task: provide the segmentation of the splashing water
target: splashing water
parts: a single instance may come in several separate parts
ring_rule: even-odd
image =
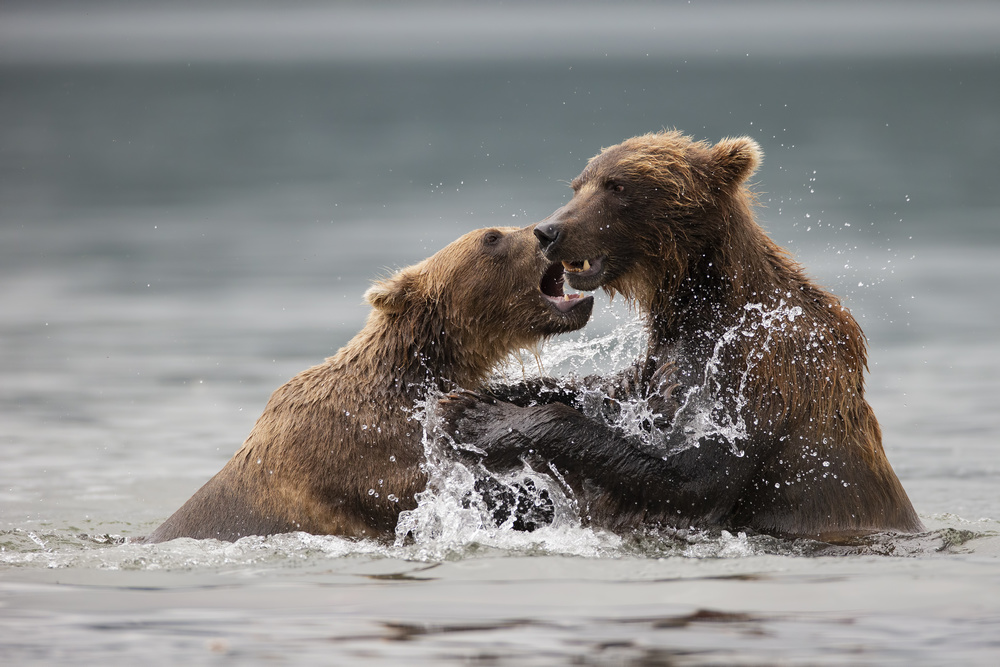
[[[589,339],[584,334],[577,340],[562,341],[549,345],[542,351],[533,351],[537,359],[538,373],[524,373],[526,379],[552,374],[557,382],[557,386],[575,392],[577,397],[576,406],[588,417],[603,421],[633,440],[639,446],[662,455],[667,453],[664,443],[665,435],[651,426],[655,421],[672,417],[660,413],[652,400],[654,396],[643,393],[633,396],[612,398],[600,387],[581,387],[580,379],[586,372],[609,376],[628,367],[648,352],[648,332],[644,317],[633,316],[605,335]],[[516,356],[498,372],[503,381],[510,381],[511,371],[517,367],[526,368],[523,360]],[[607,410],[610,403],[615,409]]]
[[[458,446],[443,430],[443,423],[437,412],[438,394],[432,393],[417,405],[413,417],[423,423],[424,469],[428,477],[427,489],[416,494],[417,508],[400,513],[396,529],[395,549],[410,547],[411,556],[419,560],[435,560],[462,553],[472,545],[510,550],[595,556],[609,552],[620,546],[620,538],[610,533],[596,532],[582,527],[576,505],[557,475],[537,472],[526,465],[520,470],[504,474],[492,474],[478,464],[466,464],[458,460],[455,451]],[[477,489],[477,479],[488,478],[514,496],[527,494],[528,505],[551,505],[552,521],[530,532],[514,530],[514,513],[499,522]]]
[[[762,303],[749,303],[744,305],[744,311],[737,323],[723,332],[717,339],[711,356],[705,365],[704,382],[688,389],[674,417],[674,428],[683,429],[685,445],[681,448],[697,446],[699,441],[708,437],[720,437],[728,443],[734,455],[741,457],[746,454],[738,444],[748,438],[748,430],[743,414],[748,401],[747,384],[752,371],[770,350],[774,334],[794,322],[803,313],[800,306],[789,307],[782,298],[776,307],[769,309]],[[722,360],[725,349],[741,338],[758,340],[755,354],[748,355],[737,389],[728,388],[722,380]]]
[[[530,360],[521,355],[513,356],[498,372],[497,381],[509,382],[518,375],[527,380],[551,372],[560,387],[577,391],[577,407],[591,418],[601,419],[644,448],[663,456],[698,445],[699,439],[712,436],[725,438],[736,457],[745,455],[739,444],[747,438],[747,426],[742,414],[747,402],[747,380],[760,359],[769,351],[774,334],[793,324],[803,311],[782,301],[770,310],[762,304],[747,304],[738,322],[718,336],[711,358],[706,362],[703,383],[688,389],[674,415],[660,415],[650,395],[641,390],[634,396],[612,399],[600,388],[579,389],[579,373],[592,369],[607,376],[634,363],[647,351],[648,335],[642,318],[631,318],[606,335],[559,342],[529,351]],[[432,395],[418,405],[413,416],[423,424],[424,471],[428,476],[428,488],[417,495],[418,508],[401,513],[396,532],[396,548],[412,542],[421,550],[420,557],[453,552],[471,543],[502,548],[523,548],[529,545],[562,553],[582,553],[613,545],[604,537],[582,528],[575,499],[553,470],[524,468],[504,475],[492,474],[480,465],[459,463],[456,448],[476,449],[472,444],[455,442],[444,432],[437,410],[438,395]],[[549,525],[530,533],[513,530],[513,516],[498,523],[476,489],[476,481],[488,476],[512,494],[530,487],[532,500],[537,503],[543,495],[552,502],[554,517]],[[757,353],[748,357],[737,389],[727,389],[721,379],[723,355],[736,341],[746,338],[758,340]],[[661,429],[656,426],[658,418],[672,416],[671,426]]]
[[[622,545],[621,538],[613,534],[584,527],[572,492],[554,469],[534,470],[526,464],[521,469],[503,474],[489,472],[481,465],[462,462],[457,455],[457,448],[475,451],[474,445],[454,442],[445,432],[437,408],[439,395],[433,393],[416,405],[412,418],[423,425],[424,471],[428,477],[427,488],[416,495],[417,508],[401,513],[397,525],[394,549],[410,548],[410,556],[422,560],[440,558],[466,552],[471,545],[508,550],[588,556],[606,555],[618,551]],[[641,318],[630,318],[608,334],[592,338],[582,333],[578,338],[540,345],[510,357],[495,373],[494,381],[511,383],[551,374],[570,388],[584,372],[608,373],[632,363],[646,351],[647,332]],[[477,481],[486,478],[514,495],[527,493],[529,504],[550,504],[552,520],[530,532],[514,529],[514,515],[499,521],[476,488]],[[641,400],[628,401],[619,422],[623,428],[634,430],[643,417]],[[604,397],[599,391],[589,398],[586,391],[583,400],[601,401]]]
[[[655,395],[641,392],[633,396],[612,398],[599,388],[577,389],[577,407],[590,418],[602,420],[651,453],[665,457],[698,446],[700,439],[717,436],[727,442],[734,455],[742,457],[746,454],[740,445],[749,435],[743,414],[748,402],[748,384],[753,370],[770,350],[775,335],[792,326],[802,314],[801,306],[789,306],[783,298],[775,307],[769,307],[762,303],[746,304],[738,322],[718,335],[711,355],[705,365],[701,382],[686,388],[673,415],[660,414]],[[536,363],[531,365],[519,356],[514,357],[498,371],[501,379],[508,382],[520,372],[527,379],[548,372],[560,379],[559,385],[572,390],[583,370],[609,375],[628,366],[647,353],[648,333],[642,317],[632,317],[606,335],[590,339],[582,336],[577,340],[563,341],[547,346],[544,351],[532,350]],[[746,357],[738,385],[735,389],[723,382],[722,363],[724,356],[737,341],[753,338],[757,341],[755,353]],[[659,420],[670,425],[662,429],[655,426]],[[614,404],[615,410],[606,410],[608,403]]]
[[[205,540],[181,539],[162,544],[144,544],[109,535],[88,535],[59,530],[44,532],[19,530],[0,532],[0,564],[16,567],[55,568],[78,567],[111,570],[172,570],[245,567],[293,567],[333,558],[363,557],[428,562],[495,555],[565,555],[589,557],[626,557],[741,558],[762,555],[812,555],[830,553],[831,546],[804,540],[789,541],[769,536],[706,530],[653,530],[624,537],[585,526],[572,493],[554,470],[525,467],[505,474],[492,474],[478,464],[464,461],[455,448],[475,449],[451,440],[443,430],[436,393],[416,405],[410,417],[422,426],[427,489],[417,494],[417,507],[400,515],[392,543],[299,533],[243,538],[234,543]],[[775,308],[748,303],[739,321],[719,336],[704,369],[704,382],[686,391],[669,429],[684,429],[684,447],[696,446],[698,436],[717,435],[727,438],[736,455],[743,455],[737,444],[746,437],[747,427],[740,414],[747,401],[745,391],[749,376],[778,334],[796,323],[802,311],[781,301]],[[529,357],[513,356],[498,372],[499,380],[509,382],[545,375],[566,379],[567,386],[586,371],[609,375],[628,366],[647,352],[647,331],[641,318],[632,318],[605,335],[557,341],[529,352]],[[657,415],[648,397],[636,396],[617,400],[619,408],[613,415],[594,407],[609,398],[598,390],[584,392],[578,406],[652,448],[664,448],[664,434],[649,425]],[[540,504],[543,497],[550,507],[551,520],[531,532],[515,529],[513,515],[499,520],[477,490],[476,481],[487,477],[512,493],[527,493],[529,500]],[[843,548],[844,553],[918,554],[942,549],[942,534],[938,531],[920,536],[875,538],[857,546]],[[726,394],[720,376],[725,352],[738,340],[753,337],[759,354],[747,357],[739,386]],[[995,530],[995,522],[983,528]]]
[[[609,333],[592,338],[583,333],[576,338],[565,339],[540,345],[527,351],[531,356],[534,363],[528,363],[522,354],[512,355],[496,372],[497,380],[509,382],[542,376],[546,374],[572,382],[585,373],[611,373],[632,363],[646,352],[648,335],[644,319],[639,316],[627,319]]]

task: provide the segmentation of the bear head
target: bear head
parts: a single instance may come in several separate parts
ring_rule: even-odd
[[[650,287],[659,288],[667,276],[684,277],[691,259],[724,242],[733,207],[746,207],[753,197],[742,186],[757,168],[763,156],[757,143],[748,137],[726,139],[714,145],[695,141],[675,130],[631,138],[596,155],[571,185],[574,192],[571,201],[536,226],[535,233],[548,260],[562,262],[568,282],[574,289],[593,290],[601,287],[636,299]]]
[[[531,347],[545,337],[578,329],[587,323],[593,308],[593,297],[563,293],[563,265],[548,261],[540,251],[532,226],[522,228],[508,227],[486,228],[467,233],[429,258],[404,269],[387,279],[375,283],[366,293],[366,298],[382,316],[409,322],[410,327],[418,329],[425,323],[430,323],[447,346],[460,346],[468,354],[498,361],[515,349]]]

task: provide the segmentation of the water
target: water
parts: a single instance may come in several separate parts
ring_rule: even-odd
[[[774,50],[758,55],[657,52],[648,57],[565,51],[543,57],[289,59],[164,58],[18,61],[0,49],[0,519],[0,658],[7,664],[283,662],[449,664],[945,663],[994,665],[1000,649],[1000,467],[995,449],[1000,427],[1000,364],[996,286],[1000,280],[1000,170],[993,154],[1000,140],[998,49],[934,50],[883,54]],[[242,442],[274,387],[336,350],[359,329],[367,311],[360,297],[372,279],[423,258],[473,227],[536,222],[569,198],[566,184],[599,148],[662,126],[675,126],[700,138],[752,134],[766,151],[758,182],[761,224],[855,312],[871,342],[868,394],[883,427],[887,454],[929,531],[920,537],[878,538],[851,550],[737,534],[687,532],[619,537],[564,522],[531,534],[472,527],[446,484],[408,520],[428,530],[415,544],[388,545],[304,535],[143,545],[126,541],[148,533],[219,469]],[[588,328],[545,349],[545,371],[583,373],[626,365],[641,346],[641,333],[622,304],[602,300]]]

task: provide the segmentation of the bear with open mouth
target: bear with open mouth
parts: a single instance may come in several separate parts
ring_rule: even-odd
[[[547,259],[561,264],[572,288],[620,294],[646,316],[650,340],[647,353],[630,368],[611,378],[589,377],[577,388],[546,379],[491,389],[483,394],[455,393],[441,403],[454,437],[487,453],[482,463],[497,471],[527,461],[555,467],[579,499],[583,517],[595,525],[621,531],[644,526],[742,529],[781,536],[839,541],[878,531],[918,532],[924,528],[884,453],[879,425],[865,397],[866,339],[855,319],[835,296],[817,286],[753,219],[754,195],[745,184],[763,158],[758,144],[748,137],[727,139],[710,146],[673,130],[631,138],[596,155],[572,183],[573,199],[534,228]],[[662,441],[662,450],[652,452],[599,414],[583,414],[579,389],[600,390],[608,401],[644,399],[658,411],[648,428]]]
[[[323,363],[301,372],[274,392],[241,449],[177,511],[145,539],[152,543],[183,537],[234,540],[247,535],[267,535],[294,531],[355,537],[392,537],[401,511],[416,508],[415,494],[426,487],[421,423],[413,418],[414,405],[432,392],[479,387],[489,372],[515,350],[534,347],[541,339],[583,327],[591,315],[594,297],[564,293],[561,265],[542,256],[532,227],[483,229],[466,234],[431,257],[373,285],[365,295],[373,309],[362,331]],[[489,499],[500,513],[515,511],[517,499]]]

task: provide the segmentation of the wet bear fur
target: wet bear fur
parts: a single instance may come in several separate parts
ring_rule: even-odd
[[[413,417],[414,403],[433,391],[479,386],[491,369],[515,349],[532,346],[545,337],[584,326],[592,310],[592,298],[568,300],[560,294],[545,296],[539,285],[554,289],[549,263],[542,256],[531,227],[486,229],[468,233],[430,258],[375,284],[365,295],[373,309],[363,329],[339,351],[323,363],[302,372],[274,392],[245,443],[224,467],[146,539],[153,543],[181,537],[235,540],[241,537],[297,531],[355,537],[392,537],[400,511],[416,507],[414,495],[426,486],[421,423]]]
[[[621,531],[644,526],[723,528],[839,542],[877,531],[917,532],[923,528],[883,449],[879,424],[865,397],[866,340],[857,322],[836,297],[817,286],[753,219],[754,196],[745,184],[763,159],[758,145],[751,138],[731,138],[713,145],[693,140],[674,130],[632,138],[597,154],[573,182],[573,199],[535,228],[547,258],[566,265],[566,279],[573,288],[621,295],[648,317],[649,345],[646,356],[614,378],[587,378],[573,389],[547,379],[492,389],[488,395],[454,394],[442,403],[456,438],[486,451],[485,465],[498,470],[528,459],[541,469],[554,464],[580,500],[584,518],[595,525]],[[582,414],[580,388],[599,389],[607,397],[603,410],[621,399],[644,399],[659,412],[647,426],[661,444],[653,448],[624,434],[592,410]],[[702,416],[743,430],[706,429],[698,419],[699,402]]]

